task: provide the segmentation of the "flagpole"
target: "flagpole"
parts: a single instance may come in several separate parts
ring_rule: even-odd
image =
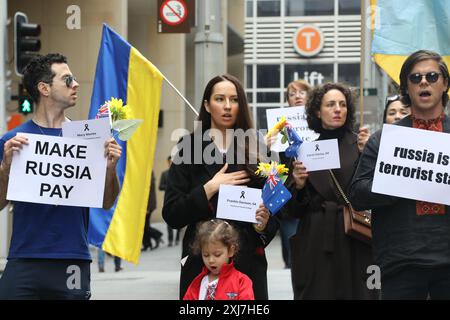
[[[184,101],[191,109],[198,117],[199,115],[199,113],[197,111],[189,102],[181,93],[165,76],[161,73],[163,77],[163,78],[175,91]]]

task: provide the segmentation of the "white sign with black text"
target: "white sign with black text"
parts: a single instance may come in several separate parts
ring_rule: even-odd
[[[93,207],[102,208],[107,161],[104,155],[104,141],[99,139],[95,140],[85,140],[24,133],[17,134],[28,138],[29,145],[24,145],[21,151],[13,154],[7,196],[7,200],[59,205]]]
[[[314,171],[325,170],[331,169],[340,168],[340,157],[339,152],[338,143],[337,139],[330,139],[328,140],[319,140],[312,142],[306,142],[302,143],[299,149],[298,154],[297,160],[303,163],[306,168],[308,172]]]
[[[220,185],[218,200],[216,217],[226,219],[242,221],[246,222],[257,223],[256,216],[256,211],[262,202],[262,189],[250,188],[244,186],[226,185]]]
[[[416,200],[425,201],[442,204],[450,205],[450,152],[448,147],[450,143],[450,134],[394,125],[384,124],[382,132],[378,156],[373,179],[372,192]]]
[[[272,109],[268,109],[266,110],[268,129],[274,127],[276,123],[280,120],[282,116],[285,116],[287,121],[296,131],[299,136],[304,142],[308,142],[315,141],[319,136],[319,134],[309,129],[306,119],[305,109],[304,105],[299,107],[292,107]],[[279,133],[276,142],[271,146],[271,150],[278,152],[284,152],[288,146],[287,141],[282,145],[281,140],[282,135]]]
[[[99,139],[105,141],[111,138],[111,126],[110,122],[109,117],[106,117],[98,119],[75,121],[63,122],[62,127],[62,133],[63,137],[68,137],[84,139]]]

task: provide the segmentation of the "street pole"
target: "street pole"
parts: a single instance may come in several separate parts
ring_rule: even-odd
[[[7,100],[6,89],[7,85],[6,72],[7,50],[8,46],[7,37],[7,0],[2,0],[0,3],[0,135],[3,135],[6,131],[6,108]],[[7,207],[0,212],[0,269],[1,271],[8,252],[8,247],[10,235],[9,218],[7,211]]]
[[[221,0],[197,0],[197,32],[195,38],[195,100],[194,104],[200,104],[205,87],[209,80],[215,76],[220,75],[225,73],[226,60],[226,54],[224,48],[224,37],[222,33],[222,19]]]

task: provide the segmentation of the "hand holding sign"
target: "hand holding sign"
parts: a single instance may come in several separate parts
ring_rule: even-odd
[[[265,207],[263,203],[261,203],[256,211],[256,220],[258,221],[257,226],[256,228],[260,231],[262,231],[266,228],[270,215],[270,214],[269,210]]]
[[[4,150],[3,159],[1,165],[2,169],[5,173],[9,175],[12,160],[14,152],[18,152],[23,149],[23,145],[28,145],[28,139],[25,137],[16,135],[16,136],[7,141],[4,146]]]
[[[296,189],[299,190],[303,189],[306,183],[308,177],[308,173],[305,166],[304,166],[302,162],[296,161],[294,161],[294,167],[292,173],[296,186]]]

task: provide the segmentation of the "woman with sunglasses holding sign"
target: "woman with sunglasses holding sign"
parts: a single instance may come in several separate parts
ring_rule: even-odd
[[[372,209],[372,218],[373,246],[375,261],[381,271],[382,299],[450,299],[450,207],[442,204],[425,202],[374,193],[371,191],[381,137],[381,130],[371,136],[362,154],[350,188],[350,201],[357,210]],[[400,90],[411,110],[411,114],[394,124],[406,127],[450,133],[450,118],[443,112],[448,101],[449,77],[448,67],[439,54],[425,49],[412,53],[405,61],[400,71]]]

